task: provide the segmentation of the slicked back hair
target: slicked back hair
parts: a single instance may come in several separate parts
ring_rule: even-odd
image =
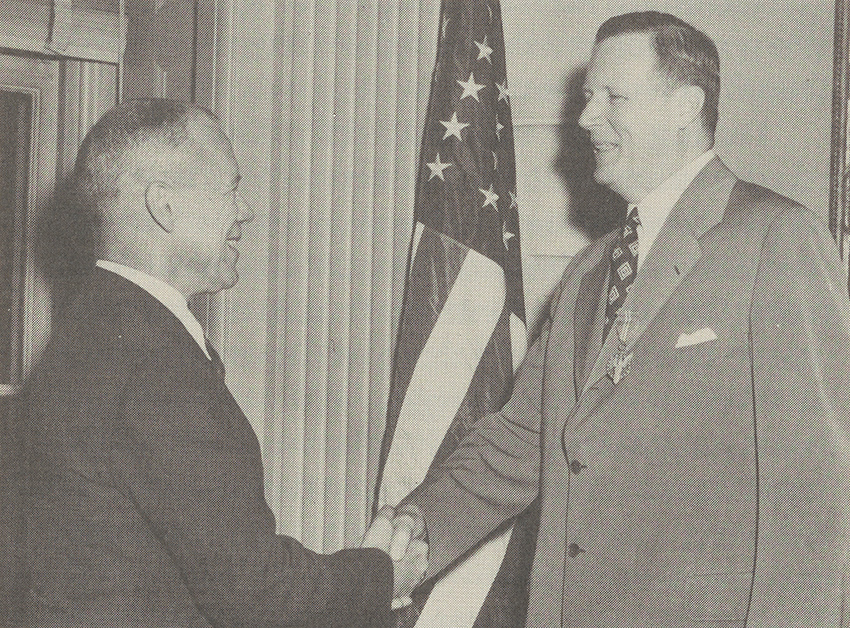
[[[673,15],[654,11],[645,11],[614,16],[601,25],[596,35],[596,43],[615,36],[630,33],[645,33],[650,34],[657,57],[658,68],[675,86],[690,85],[701,87],[706,97],[701,113],[703,125],[713,141],[718,119],[718,105],[720,85],[718,52],[714,42],[704,33]]]
[[[156,98],[128,100],[118,105],[101,117],[88,133],[81,144],[72,178],[73,193],[76,202],[95,210],[118,195],[120,179],[128,170],[138,167],[133,158],[135,149],[151,141],[158,142],[162,147],[177,149],[190,138],[189,124],[192,120],[203,119],[217,123],[217,117],[205,108],[184,102]]]

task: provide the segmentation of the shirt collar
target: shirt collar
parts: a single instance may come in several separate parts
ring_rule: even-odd
[[[709,149],[674,174],[647,195],[637,204],[641,225],[644,229],[657,233],[673,207],[696,176],[708,163],[715,155],[714,149]]]
[[[97,260],[96,266],[103,269],[114,273],[136,284],[150,294],[160,302],[177,317],[208,357],[210,357],[206,347],[206,342],[202,327],[196,318],[189,309],[187,299],[175,288],[169,284],[140,270],[121,264],[106,260]]]

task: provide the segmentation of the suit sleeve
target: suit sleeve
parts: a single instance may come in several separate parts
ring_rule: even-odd
[[[767,232],[756,277],[750,321],[758,483],[757,543],[753,588],[747,626],[755,628],[784,627],[840,626],[842,609],[847,606],[848,550],[850,539],[850,316],[846,283],[833,239],[819,221],[803,209],[793,208],[782,213]]]
[[[136,374],[124,410],[124,433],[116,436],[116,470],[128,492],[171,557],[197,606],[213,626],[382,626],[389,615],[393,576],[391,560],[385,553],[370,549],[349,549],[329,555],[315,554],[290,537],[275,534],[275,520],[264,498],[259,446],[248,422],[222,383],[203,379],[193,384],[191,374],[177,375],[186,381],[168,381],[159,368]]]
[[[415,502],[423,512],[429,543],[429,564],[426,578],[437,574],[485,538],[501,524],[522,512],[538,496],[541,458],[541,407],[545,357],[552,317],[551,311],[539,337],[533,344],[518,371],[511,397],[500,412],[484,416],[447,460],[429,471],[424,481],[403,502]],[[567,270],[553,300],[553,313],[575,262]]]

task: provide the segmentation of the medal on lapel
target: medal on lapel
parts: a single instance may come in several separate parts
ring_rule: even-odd
[[[629,333],[629,329],[632,322],[632,313],[629,309],[621,312],[616,321],[618,343],[617,350],[610,358],[607,367],[607,373],[610,379],[616,384],[628,373],[633,353],[627,352]]]

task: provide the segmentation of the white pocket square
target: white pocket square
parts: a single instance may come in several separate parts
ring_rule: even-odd
[[[706,327],[689,334],[683,332],[679,337],[676,344],[676,348],[680,348],[694,345],[710,341],[717,339],[717,336],[711,328]]]

